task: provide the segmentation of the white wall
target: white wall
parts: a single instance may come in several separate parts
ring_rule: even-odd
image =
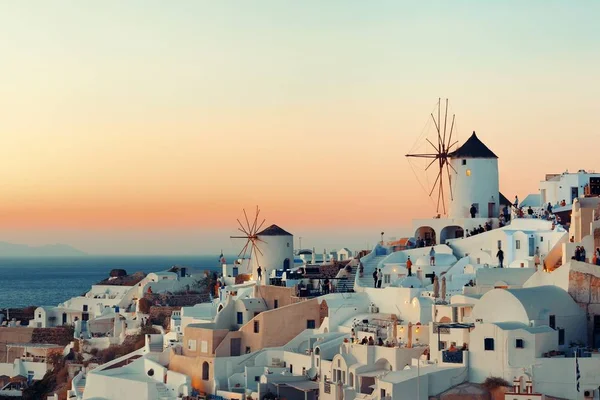
[[[479,206],[479,213],[477,217],[487,218],[499,216],[499,184],[498,163],[498,159],[466,158],[458,158],[456,159],[451,159],[451,164],[458,173],[453,173],[454,183],[453,198],[450,203],[449,210],[449,216],[453,218],[470,218],[469,210],[472,204],[477,203]],[[488,203],[495,202],[494,215],[488,215]],[[467,170],[470,170],[470,176],[467,176]],[[466,160],[466,165],[463,165],[463,160]]]
[[[294,266],[293,240],[293,236],[284,236],[259,236],[259,239],[264,242],[258,242],[258,246],[262,254],[254,255],[253,270],[254,278],[257,279],[256,270],[260,264],[262,271],[263,282],[267,282],[273,270],[283,268],[285,259],[289,259],[290,263],[290,268]]]

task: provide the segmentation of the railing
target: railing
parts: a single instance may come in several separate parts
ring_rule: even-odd
[[[463,362],[463,351],[453,351],[455,352],[447,351],[443,351],[442,354],[442,361],[445,363],[462,364]]]

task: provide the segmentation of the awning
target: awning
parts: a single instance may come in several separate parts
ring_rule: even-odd
[[[310,381],[298,381],[296,382],[287,382],[275,383],[276,386],[283,386],[283,385],[291,387],[300,391],[308,392],[309,391],[318,390],[320,385],[316,382]]]

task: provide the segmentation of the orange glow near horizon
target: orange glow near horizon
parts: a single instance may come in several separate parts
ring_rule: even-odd
[[[19,3],[0,5],[0,23],[7,33],[0,41],[2,92],[0,98],[2,141],[0,148],[0,241],[27,240],[26,231],[37,232],[30,240],[74,242],[86,249],[109,248],[118,233],[151,231],[159,242],[160,232],[199,229],[209,237],[212,230],[235,231],[243,207],[250,211],[258,204],[265,218],[291,232],[341,246],[333,237],[341,232],[356,238],[357,246],[368,239],[378,240],[380,232],[399,237],[415,218],[432,218],[436,209],[405,158],[421,134],[439,97],[448,97],[456,118],[455,135],[461,143],[475,130],[482,141],[499,156],[500,190],[510,199],[536,192],[546,173],[599,168],[595,146],[600,117],[597,108],[599,53],[591,51],[600,39],[591,7],[600,11],[600,4],[557,4],[539,19],[539,8],[511,1],[474,4],[369,4],[334,2],[306,4],[271,2],[266,6],[192,2],[184,6],[143,4],[144,19],[138,6],[111,2],[78,6],[54,5],[37,14]],[[205,240],[206,248],[219,249],[218,239]]]

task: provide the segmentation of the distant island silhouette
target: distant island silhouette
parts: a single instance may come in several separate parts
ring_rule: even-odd
[[[23,244],[17,244],[5,242],[0,242],[0,258],[5,257],[56,257],[79,256],[86,256],[88,254],[73,247],[65,244],[53,244],[38,246],[31,246]]]

